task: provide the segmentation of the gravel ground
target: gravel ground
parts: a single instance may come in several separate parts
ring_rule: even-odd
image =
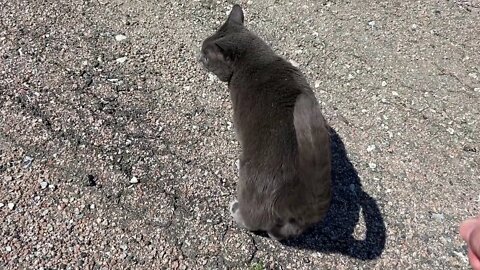
[[[289,1],[283,0],[243,1],[248,27],[267,40],[278,53],[298,64],[313,86],[332,129],[334,160],[334,202],[326,221],[299,239],[281,244],[236,228],[228,213],[228,202],[233,199],[237,177],[236,160],[240,149],[233,132],[230,102],[226,86],[204,71],[195,60],[201,41],[221,24],[233,1],[67,0],[0,0],[0,220],[0,269],[380,269],[468,269],[466,250],[457,233],[458,222],[479,212],[480,160],[480,1],[369,1],[321,0]]]

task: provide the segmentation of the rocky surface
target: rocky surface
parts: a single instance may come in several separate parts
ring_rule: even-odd
[[[334,202],[326,220],[299,239],[282,244],[236,228],[228,213],[228,204],[234,197],[237,174],[236,160],[240,149],[233,132],[230,102],[226,86],[204,71],[195,60],[202,40],[222,23],[234,1],[205,1],[100,0],[4,1],[0,2],[0,207],[0,269],[468,269],[465,246],[460,240],[457,231],[460,220],[479,214],[480,160],[480,3],[476,1],[286,1],[282,0],[242,1],[246,14],[247,26],[266,40],[277,52],[297,65],[306,75],[322,104],[324,113],[331,125],[334,156]]]

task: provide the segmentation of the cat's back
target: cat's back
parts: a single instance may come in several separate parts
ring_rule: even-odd
[[[229,86],[234,112],[234,123],[238,128],[237,132],[247,154],[250,148],[260,151],[267,149],[278,154],[283,154],[288,151],[294,151],[295,145],[295,132],[293,122],[293,115],[296,101],[298,96],[309,89],[308,85],[298,70],[285,60],[279,57],[275,57],[272,61],[250,65],[246,65],[238,76],[232,80]]]
[[[231,95],[234,105],[234,109],[240,109],[249,108],[250,110],[257,109],[264,111],[268,111],[267,116],[271,117],[270,113],[283,114],[290,114],[293,110],[297,97],[302,93],[311,93],[310,87],[301,72],[291,64],[279,56],[274,55],[267,58],[269,60],[262,59],[259,61],[253,61],[240,67],[238,74],[232,80],[229,85]]]

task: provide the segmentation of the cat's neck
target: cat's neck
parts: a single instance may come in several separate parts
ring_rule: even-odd
[[[266,48],[266,50],[255,50],[247,52],[240,58],[235,62],[234,71],[251,70],[261,69],[273,64],[278,61],[279,61],[280,57],[275,54],[270,48]]]

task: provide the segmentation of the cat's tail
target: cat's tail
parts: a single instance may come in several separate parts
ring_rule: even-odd
[[[314,205],[317,210],[317,218],[323,217],[328,209],[331,201],[331,165],[330,136],[328,127],[326,121],[322,115],[320,106],[313,93],[302,93],[297,98],[294,109],[294,123],[298,149],[298,171],[300,179],[303,183],[310,191],[312,196],[307,203]]]

